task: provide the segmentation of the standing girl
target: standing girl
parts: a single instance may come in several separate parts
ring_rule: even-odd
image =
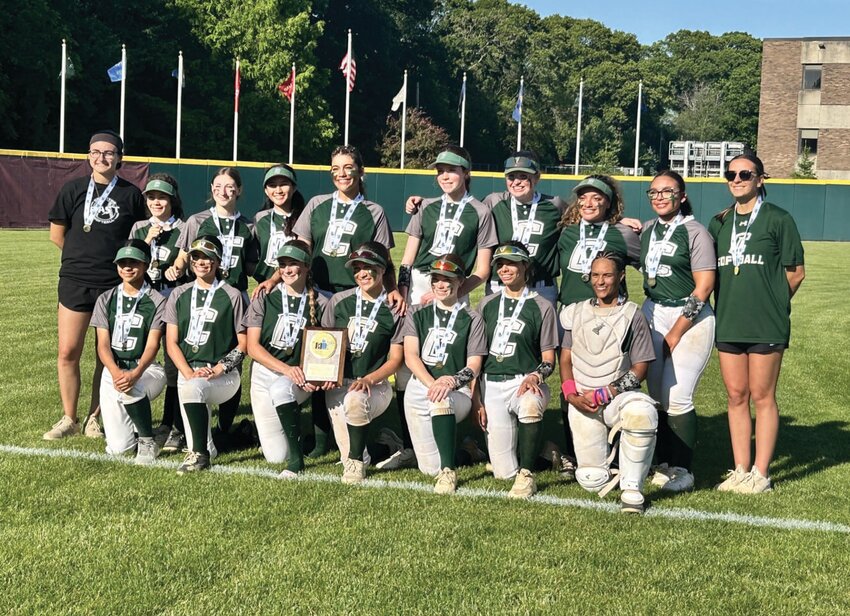
[[[159,449],[153,438],[150,401],[160,394],[165,384],[166,378],[162,367],[154,362],[159,349],[164,324],[162,318],[166,299],[151,287],[145,277],[151,257],[148,245],[143,240],[129,239],[117,253],[114,260],[122,282],[118,286],[103,293],[97,300],[90,325],[96,329],[98,354],[104,366],[100,386],[101,415],[104,423],[107,453],[119,455],[136,448],[135,464],[152,464],[159,453]]]
[[[169,298],[165,313],[167,351],[179,372],[178,387],[184,422],[188,426],[187,437],[189,452],[177,472],[181,474],[207,469],[217,453],[210,429],[210,404],[221,404],[232,398],[240,386],[240,368],[245,355],[246,337],[240,330],[246,304],[243,294],[226,282],[219,270],[223,251],[217,236],[200,236],[189,248],[189,254],[196,280],[175,289]]]
[[[264,177],[264,191],[266,198],[264,204],[254,218],[254,234],[256,238],[260,260],[254,272],[254,278],[259,284],[271,279],[278,270],[278,261],[276,256],[280,248],[287,242],[296,238],[293,228],[305,206],[304,198],[297,189],[297,177],[295,171],[291,166],[281,163],[269,168]],[[268,292],[274,285],[264,287]]]
[[[772,490],[769,469],[778,436],[779,412],[775,395],[783,354],[789,343],[791,300],[805,277],[803,249],[795,222],[788,212],[766,201],[765,173],[762,161],[753,154],[743,154],[730,161],[725,177],[735,203],[711,219],[709,230],[715,241],[717,256],[717,284],[715,289],[716,337],[721,373],[727,390],[729,426],[735,467],[718,486],[718,490],[752,494]],[[752,425],[750,401],[755,405],[755,462],[751,450]]]

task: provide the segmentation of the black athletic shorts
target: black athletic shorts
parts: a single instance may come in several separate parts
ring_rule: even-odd
[[[779,343],[745,343],[717,342],[716,347],[718,351],[737,355],[746,354],[768,354],[785,350],[788,345]]]
[[[82,283],[65,278],[60,277],[58,285],[58,300],[60,304],[71,311],[87,313],[91,313],[100,294],[112,287],[89,287]]]

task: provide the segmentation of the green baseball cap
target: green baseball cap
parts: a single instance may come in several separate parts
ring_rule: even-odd
[[[530,158],[521,156],[506,158],[505,165],[505,174],[513,172],[525,172],[534,175],[539,174],[539,167],[537,163]]]
[[[442,151],[436,158],[435,162],[428,166],[431,168],[435,168],[439,164],[443,164],[462,167],[467,170],[470,170],[471,166],[471,162],[464,157],[449,151]]]
[[[277,253],[276,257],[278,260],[282,258],[291,258],[304,263],[310,265],[311,261],[311,257],[308,253],[297,246],[290,244],[285,244],[280,247]]]
[[[265,185],[271,179],[277,177],[284,177],[290,180],[295,185],[297,185],[296,173],[280,165],[276,165],[268,170],[265,175],[263,184]]]
[[[386,269],[388,263],[381,255],[374,251],[364,248],[359,250],[355,251],[350,254],[345,266],[352,269],[355,262],[365,263],[371,265],[377,266]]]
[[[465,273],[463,267],[458,264],[446,259],[437,259],[432,262],[429,267],[429,275],[439,275],[454,278],[464,277]]]
[[[572,190],[573,193],[577,195],[584,189],[593,189],[607,196],[610,202],[612,201],[614,196],[612,189],[608,184],[596,178],[589,177],[580,181]]]
[[[113,262],[117,263],[122,260],[129,259],[141,262],[148,264],[150,261],[148,256],[140,249],[134,246],[122,246],[117,252]]]
[[[170,196],[174,196],[175,192],[174,187],[170,183],[160,179],[156,179],[148,182],[143,193],[155,191],[161,192]]]
[[[504,260],[516,262],[524,262],[529,263],[531,258],[528,252],[520,247],[509,244],[499,245],[494,252],[491,261],[491,266],[494,266],[498,260]]]

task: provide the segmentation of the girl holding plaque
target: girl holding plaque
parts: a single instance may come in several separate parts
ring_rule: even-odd
[[[200,236],[190,245],[189,255],[196,280],[176,288],[169,297],[164,318],[166,325],[166,349],[179,372],[178,388],[184,423],[189,428],[186,433],[189,452],[177,472],[182,474],[205,470],[217,454],[210,427],[210,404],[222,404],[231,399],[240,387],[240,368],[245,355],[246,335],[240,332],[246,304],[243,294],[224,280],[220,270],[222,246],[217,236]]]
[[[281,478],[292,478],[305,467],[300,428],[300,406],[318,387],[307,382],[300,365],[305,326],[318,326],[328,300],[316,292],[312,283],[309,247],[301,240],[292,240],[282,245],[277,252],[277,260],[281,281],[271,292],[263,292],[251,302],[243,323],[247,331],[247,351],[254,361],[251,378],[251,400],[262,452],[269,463],[281,463],[288,459],[287,468],[280,474]]]
[[[694,485],[692,470],[693,451],[696,441],[697,419],[694,407],[694,391],[711,355],[715,325],[714,315],[707,301],[714,287],[716,263],[713,241],[706,228],[694,219],[684,180],[675,171],[663,171],[654,177],[647,193],[652,208],[658,216],[644,225],[641,237],[641,260],[646,298],[641,309],[649,324],[656,360],[649,363],[647,382],[650,397],[660,402],[658,438],[655,452],[658,463],[651,482],[665,491],[678,492],[692,489]]]
[[[500,293],[486,296],[476,309],[485,323],[489,352],[484,362],[483,375],[473,403],[481,427],[486,433],[490,459],[495,477],[499,479],[515,478],[509,496],[515,498],[528,498],[538,491],[532,468],[541,447],[543,413],[551,395],[545,381],[553,371],[558,338],[557,321],[552,303],[529,287],[531,257],[526,247],[516,240],[499,245],[494,254],[492,263],[503,287]]]
[[[434,301],[428,306],[416,305],[407,313],[402,330],[406,365],[413,374],[407,389],[405,410],[418,466],[423,473],[437,478],[434,491],[439,494],[455,493],[457,483],[455,454],[456,425],[467,417],[471,408],[471,386],[481,369],[483,356],[487,355],[487,337],[481,317],[458,299],[458,292],[464,281],[463,261],[456,254],[447,254],[433,261],[429,270]]]
[[[322,327],[346,328],[348,332],[348,347],[345,360],[343,385],[326,384],[327,403],[344,470],[342,482],[352,484],[365,480],[365,468],[369,461],[366,445],[369,424],[386,410],[392,398],[392,389],[387,380],[401,365],[404,354],[400,329],[401,317],[387,306],[387,290],[383,283],[384,276],[389,260],[388,248],[377,242],[367,242],[358,246],[350,255],[346,265],[352,272],[356,288],[333,295],[322,317]]]
[[[91,325],[97,331],[97,350],[104,367],[100,384],[100,401],[105,433],[107,454],[119,455],[136,449],[135,464],[152,464],[159,453],[159,449],[153,438],[150,402],[162,392],[166,379],[164,369],[155,361],[164,327],[162,319],[166,299],[155,290],[146,278],[151,250],[143,240],[130,239],[118,251],[114,260],[122,283],[99,296],[94,309]]]
[[[769,472],[779,429],[779,412],[775,395],[783,354],[789,343],[791,300],[805,277],[803,249],[795,222],[788,212],[766,201],[765,172],[762,161],[753,154],[743,154],[730,161],[725,176],[735,204],[713,217],[708,228],[715,241],[717,256],[717,285],[715,289],[716,339],[721,373],[727,390],[729,426],[735,467],[716,489],[749,494],[765,492],[772,489]],[[752,423],[750,408],[751,399],[755,407],[755,458],[753,463],[751,447]]]

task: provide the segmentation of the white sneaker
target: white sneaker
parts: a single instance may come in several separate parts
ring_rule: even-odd
[[[645,500],[643,494],[636,490],[623,490],[620,497],[621,505],[621,512],[629,514],[640,514],[644,512],[645,508]]]
[[[658,487],[662,487],[671,480],[672,474],[670,467],[667,463],[662,463],[652,468],[653,473],[650,481],[651,485]]]
[[[161,450],[152,437],[139,437],[137,444],[137,453],[134,462],[137,465],[152,465]]]
[[[90,414],[84,422],[83,433],[85,437],[92,438],[104,438],[104,433],[96,417]]]
[[[79,434],[80,430],[79,423],[65,415],[63,415],[61,419],[52,426],[51,430],[43,434],[43,440],[60,440],[67,437]]]
[[[729,492],[738,492],[737,487],[749,474],[741,465],[737,465],[735,469],[727,472],[724,481],[723,481],[715,486],[718,491]]]
[[[363,482],[366,476],[365,467],[365,462],[348,458],[343,463],[344,471],[342,477],[342,482],[348,484],[357,484]]]
[[[561,477],[566,480],[575,480],[575,473],[577,469],[577,461],[570,456],[563,454],[560,458],[558,470]]]
[[[455,469],[445,468],[438,473],[434,489],[434,493],[444,495],[456,493],[457,481],[457,475]]]
[[[661,487],[662,490],[675,493],[689,491],[694,488],[694,475],[686,469],[682,467],[670,467],[668,471],[670,475],[668,479]],[[654,483],[655,475],[652,479]]]
[[[762,475],[756,466],[753,466],[750,472],[746,475],[742,481],[735,486],[734,492],[745,494],[755,494],[768,492],[772,491],[772,486],[770,478]]]
[[[388,458],[376,464],[376,468],[383,470],[394,470],[404,468],[412,468],[416,467],[417,461],[413,449],[409,448],[404,448],[395,452]]]
[[[516,476],[514,483],[508,494],[509,498],[523,499],[527,499],[534,495],[537,491],[536,481],[533,473],[526,469],[520,469]]]
[[[288,469],[284,469],[278,476],[279,479],[290,480],[296,479],[298,475],[294,472]]]

